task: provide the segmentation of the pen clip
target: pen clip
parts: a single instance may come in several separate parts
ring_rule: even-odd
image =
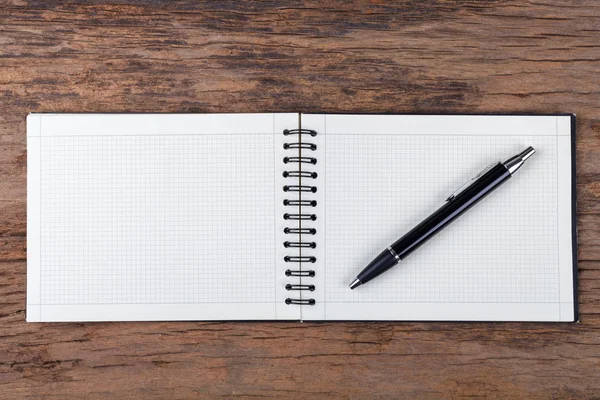
[[[473,178],[467,181],[454,192],[446,199],[446,202],[453,200],[455,198],[461,193],[469,187],[479,178],[490,170],[499,163],[495,162],[487,166]]]

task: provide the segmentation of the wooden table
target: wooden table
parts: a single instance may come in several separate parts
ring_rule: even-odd
[[[2,0],[0,4],[0,398],[24,398],[44,395],[73,398],[293,397],[298,398],[445,398],[476,397],[589,398],[600,396],[600,2],[593,0],[570,1],[438,0],[388,2],[232,1],[203,2],[118,0],[114,2]],[[472,113],[495,112],[548,113],[575,112],[578,121],[577,174],[581,324],[495,323],[155,323],[25,324],[26,266],[26,153],[25,118],[28,112],[314,112]]]

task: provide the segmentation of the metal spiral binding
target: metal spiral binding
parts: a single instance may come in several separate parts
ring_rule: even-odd
[[[284,247],[287,248],[293,247],[297,247],[316,248],[316,243],[314,242],[295,242],[285,241],[284,243]]]
[[[305,262],[313,263],[316,262],[316,257],[312,256],[285,256],[283,261],[290,263],[294,262],[298,263]]]
[[[317,203],[315,200],[287,200],[287,199],[283,201],[284,206],[301,206],[312,207],[316,207]]]
[[[283,160],[284,164],[293,163],[305,163],[315,165],[317,162],[316,158],[312,157],[297,157],[293,156],[295,157],[284,157]]]
[[[308,143],[285,143],[283,147],[285,149],[303,149],[316,150],[317,148],[316,144]]]
[[[285,303],[288,305],[294,304],[295,305],[315,305],[315,300],[311,298],[312,299],[298,299],[286,298]]]
[[[284,220],[310,220],[314,221],[317,218],[315,214],[295,214],[285,213],[283,216]]]
[[[313,143],[307,143],[300,140],[301,135],[308,135],[312,137],[317,135],[317,131],[306,129],[287,129],[282,132],[286,136],[297,134],[298,142],[284,143],[283,148],[287,150],[293,150],[297,151],[298,156],[287,156],[283,158],[283,164],[290,164],[294,163],[298,165],[297,170],[283,171],[283,178],[317,179],[317,172],[304,171],[300,168],[301,164],[316,165],[317,158],[301,156],[303,151],[316,151],[317,145]],[[297,207],[299,213],[284,213],[283,218],[287,221],[298,221],[298,227],[285,227],[284,234],[296,235],[300,238],[304,235],[315,235],[317,231],[313,228],[301,228],[301,221],[313,221],[317,218],[316,214],[303,212],[302,207],[317,207],[317,201],[299,199],[287,199],[283,201],[284,206]],[[284,248],[297,248],[300,255],[288,255],[283,258],[285,263],[316,263],[316,256],[301,256],[300,249],[314,249],[317,244],[313,241],[284,241]],[[298,277],[301,284],[286,284],[286,291],[307,291],[311,292],[315,290],[315,284],[302,284],[301,278],[311,278],[315,276],[315,270],[287,269],[284,274],[288,277]],[[317,193],[317,186],[301,183],[297,185],[284,185],[283,191],[287,193],[298,193],[298,197],[303,193]],[[314,305],[316,300],[312,298],[306,299],[288,297],[284,302],[288,305]]]
[[[283,177],[287,178],[288,177],[298,177],[313,178],[313,179],[317,178],[317,173],[315,172],[301,171],[284,171],[283,173]]]
[[[302,234],[315,235],[316,233],[316,229],[312,228],[290,228],[286,227],[285,229],[284,227],[284,233],[287,234]]]
[[[305,271],[295,270],[291,270],[289,269],[285,271],[285,275],[288,277],[314,277],[316,273],[312,270]]]
[[[317,188],[313,186],[301,185],[285,185],[283,188],[284,192],[310,192],[315,193],[317,192]]]
[[[290,291],[295,290],[305,290],[314,291],[315,289],[315,285],[297,285],[287,284],[286,286],[286,290]]]

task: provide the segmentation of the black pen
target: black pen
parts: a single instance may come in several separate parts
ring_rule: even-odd
[[[529,146],[525,151],[505,161],[490,165],[474,178],[465,184],[449,197],[444,205],[376,257],[357,277],[350,285],[351,290],[373,279],[397,264],[463,213],[510,178],[536,150]]]

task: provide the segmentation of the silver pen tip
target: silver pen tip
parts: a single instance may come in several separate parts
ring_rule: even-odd
[[[536,152],[534,148],[530,146],[531,147],[529,147],[519,155],[523,161],[527,160],[530,157]]]
[[[362,283],[358,278],[356,279],[349,285],[350,289],[353,289],[361,285]]]
[[[534,148],[530,146],[522,152],[510,158],[502,164],[507,168],[511,175],[512,175],[523,165],[525,161],[529,158],[536,152]]]

